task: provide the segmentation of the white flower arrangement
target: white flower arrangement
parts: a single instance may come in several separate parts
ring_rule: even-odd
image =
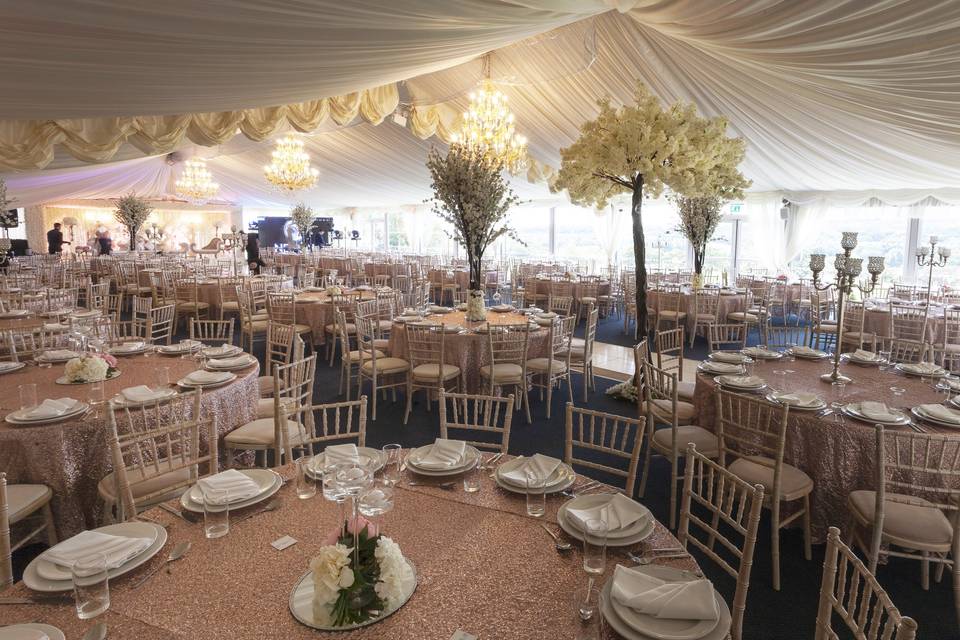
[[[305,247],[315,215],[314,211],[303,203],[298,203],[291,211],[290,215],[292,223],[296,228],[300,236],[300,244]]]
[[[375,554],[380,566],[380,575],[375,587],[376,594],[383,600],[388,608],[399,606],[410,590],[415,577],[398,544],[388,537],[380,536]]]
[[[702,273],[707,245],[713,236],[722,219],[721,211],[723,202],[719,196],[698,196],[694,197],[676,196],[674,199],[677,205],[680,222],[677,230],[690,241],[694,254],[694,270],[696,274]]]
[[[133,193],[131,193],[122,197],[117,200],[117,207],[114,212],[114,216],[117,222],[121,223],[127,230],[130,237],[130,247],[131,251],[136,250],[136,241],[139,230],[153,212],[153,209],[145,199],[138,197]]]
[[[328,286],[325,290],[326,293],[330,295],[342,295],[343,289],[339,286]]]
[[[314,589],[313,610],[315,622],[324,626],[331,626],[333,621],[332,615],[334,606],[339,597],[341,588],[352,586],[354,579],[353,571],[349,566],[351,549],[341,544],[322,547],[318,555],[311,560],[310,567],[313,573]],[[348,581],[348,585],[341,584]]]
[[[69,382],[82,383],[96,382],[106,380],[110,373],[111,367],[105,360],[94,356],[80,356],[82,357],[70,359],[65,365],[65,376]]]

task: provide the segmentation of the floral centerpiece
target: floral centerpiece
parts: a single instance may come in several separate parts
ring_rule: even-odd
[[[7,187],[4,178],[0,176],[0,227],[3,231],[3,235],[0,239],[0,252],[5,254],[10,250],[11,246],[8,229],[15,228],[19,225],[18,215],[15,209],[10,208],[17,200],[8,198],[7,193]]]
[[[702,272],[705,260],[707,245],[713,236],[722,219],[722,207],[723,203],[718,196],[702,196],[696,197],[676,196],[675,201],[677,205],[680,222],[678,230],[690,243],[693,250],[694,266],[693,289],[699,289],[702,285]]]
[[[86,354],[77,358],[70,359],[65,365],[65,376],[68,382],[75,383],[87,383],[103,381],[116,376],[119,372],[116,367],[117,359],[108,354]]]
[[[343,527],[332,532],[319,552],[310,562],[314,587],[313,606],[314,622],[323,627],[341,627],[359,624],[376,618],[401,606],[408,598],[416,584],[416,577],[396,542],[380,534],[375,526],[360,516],[345,522]],[[354,549],[355,532],[357,541]]]
[[[343,288],[339,286],[335,285],[331,285],[326,288],[325,292],[330,295],[343,295]]]
[[[508,212],[519,200],[504,177],[502,162],[476,148],[453,143],[445,156],[433,148],[429,153],[427,165],[432,177],[433,211],[453,229],[447,235],[465,249],[469,267],[469,288],[466,317],[467,321],[481,321],[485,319],[482,271],[482,258],[487,248],[502,235],[524,244],[504,222]]]
[[[153,211],[148,202],[144,199],[136,196],[133,192],[117,200],[117,207],[114,212],[114,216],[117,222],[121,223],[127,230],[130,237],[130,251],[136,251],[136,241],[139,230],[149,217]]]
[[[303,203],[299,203],[291,210],[290,217],[294,227],[296,227],[300,237],[300,246],[305,249],[306,248],[311,226],[315,217],[314,211]]]

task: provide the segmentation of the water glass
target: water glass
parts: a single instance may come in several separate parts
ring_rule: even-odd
[[[156,391],[160,391],[168,389],[170,385],[170,371],[169,367],[163,366],[158,366],[153,370],[154,390]]]
[[[605,568],[605,558],[608,528],[606,523],[602,520],[596,519],[590,519],[585,522],[583,545],[584,543],[583,566],[584,570],[590,574],[603,575]]]
[[[34,383],[26,383],[18,386],[20,401],[20,409],[29,409],[38,406],[37,395],[37,385]]]
[[[595,580],[591,577],[587,584],[576,588],[574,594],[574,605],[576,613],[581,621],[587,622],[594,618],[599,605],[599,589],[595,585]]]
[[[228,489],[202,488],[202,496],[204,512],[204,533],[207,538],[212,539],[222,537],[229,533],[229,500]]]
[[[382,451],[384,455],[383,480],[390,486],[394,486],[400,482],[400,469],[402,461],[402,446],[399,444],[388,444],[383,447]]]
[[[887,371],[890,367],[890,361],[892,356],[892,352],[888,350],[884,351],[883,350],[879,352],[880,364],[879,369],[882,371]]]
[[[78,560],[71,568],[71,572],[78,618],[83,620],[92,618],[106,611],[110,605],[109,580],[105,554],[96,553]]]
[[[91,406],[97,407],[105,402],[105,398],[104,381],[97,381],[90,384],[88,394],[88,401]]]
[[[528,516],[535,517],[542,517],[545,513],[545,479],[529,473],[526,476],[526,511]]]
[[[462,480],[463,484],[463,488],[465,492],[470,493],[478,492],[480,490],[481,476],[480,464],[478,464],[464,472]]]
[[[310,473],[308,468],[313,456],[303,455],[295,460],[295,468],[296,472],[295,481],[295,490],[296,496],[300,499],[308,499],[314,497],[317,491],[315,482]]]

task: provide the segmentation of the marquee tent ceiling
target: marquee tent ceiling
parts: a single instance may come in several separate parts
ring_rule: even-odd
[[[831,2],[797,2],[790,0],[558,0],[428,0],[337,2],[309,0],[178,2],[50,0],[0,11],[0,66],[13,72],[0,74],[0,118],[51,119],[172,114],[269,106],[344,94],[402,80],[397,91],[401,112],[440,104],[449,115],[463,109],[466,93],[480,77],[479,54],[494,49],[493,74],[508,95],[536,162],[556,167],[560,148],[575,140],[579,124],[595,115],[595,99],[608,94],[618,101],[628,100],[637,79],[645,82],[665,100],[692,99],[703,113],[727,115],[733,132],[749,141],[744,171],[754,182],[753,190],[819,191],[910,188],[932,190],[960,183],[960,3],[950,0],[838,0]],[[429,195],[429,180],[423,165],[427,149],[439,139],[422,140],[388,119],[377,126],[359,119],[341,128],[330,122],[308,142],[322,180],[305,198],[316,207],[385,206],[419,202]],[[25,204],[62,198],[109,197],[132,188],[152,196],[170,192],[172,169],[162,157],[144,158],[127,143],[108,164],[83,165],[59,148],[47,170],[7,175],[11,193]],[[199,151],[223,186],[223,197],[246,205],[285,206],[289,203],[268,188],[260,172],[272,145],[237,136],[218,147],[197,148],[184,138],[177,145],[185,157]],[[547,197],[547,187],[515,181],[524,198]],[[0,122],[0,142],[8,141],[11,124]],[[94,130],[104,122],[88,119],[79,130]]]

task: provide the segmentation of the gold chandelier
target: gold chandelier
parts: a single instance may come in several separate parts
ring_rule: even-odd
[[[317,182],[319,175],[319,171],[311,166],[309,154],[304,150],[304,141],[289,134],[277,142],[275,149],[272,153],[272,163],[263,167],[266,179],[278,188],[290,192],[312,188]]]
[[[202,159],[191,159],[184,162],[184,169],[180,177],[175,183],[175,189],[177,194],[189,200],[201,203],[216,197],[220,185],[212,179],[212,174],[206,169],[206,161]]]
[[[479,149],[486,155],[501,161],[510,172],[515,172],[524,166],[526,159],[526,138],[515,131],[515,116],[508,107],[508,97],[497,89],[490,78],[490,58],[488,53],[483,60],[483,68],[484,78],[478,89],[469,94],[470,104],[467,111],[463,113],[463,120],[460,132],[453,136],[453,142]]]

